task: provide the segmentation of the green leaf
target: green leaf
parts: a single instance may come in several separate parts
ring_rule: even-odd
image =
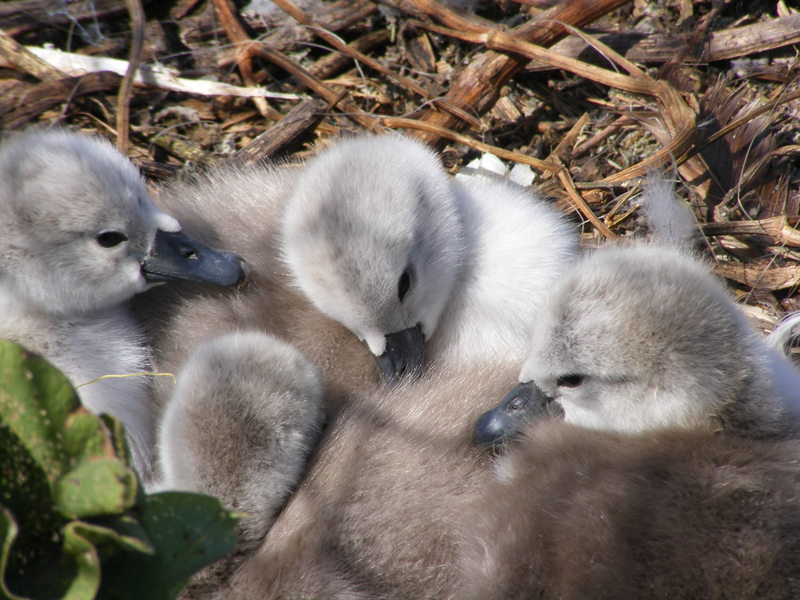
[[[195,572],[234,550],[236,517],[212,497],[171,491],[146,497],[128,463],[122,428],[114,418],[92,416],[82,407],[67,380],[47,362],[12,343],[0,340],[0,600],[63,598],[70,600],[92,600],[98,598],[173,600]]]
[[[171,600],[177,596],[192,575],[205,566],[233,551],[236,543],[235,527],[237,518],[213,497],[183,492],[165,492],[145,497],[139,520],[147,534],[155,551],[151,556],[127,553],[113,556],[103,565],[109,581],[114,581],[113,587],[102,586],[98,597],[103,599],[146,598],[153,600]]]
[[[0,423],[16,435],[51,482],[55,482],[64,472],[72,467],[63,442],[68,416],[75,411],[83,411],[76,394],[66,378],[42,358],[32,354],[12,342],[0,340]]]
[[[132,471],[116,458],[102,458],[78,466],[60,479],[56,485],[55,494],[56,503],[61,514],[69,518],[83,518],[100,515],[119,514],[133,505],[136,497],[136,477]]]
[[[92,529],[79,521],[73,521],[64,528],[64,541],[63,548],[65,553],[72,556],[76,565],[76,572],[70,583],[69,587],[63,596],[64,600],[94,600],[100,586],[101,576],[100,560],[95,545],[88,539],[86,534]]]
[[[7,509],[0,507],[0,600],[25,600],[20,596],[14,595],[8,588],[5,581],[5,575],[11,549],[12,545],[17,534],[18,529],[13,517]]]
[[[24,537],[34,537],[59,528],[63,521],[54,508],[49,480],[43,468],[36,462],[24,443],[4,424],[0,422],[0,505],[8,509],[24,530]]]

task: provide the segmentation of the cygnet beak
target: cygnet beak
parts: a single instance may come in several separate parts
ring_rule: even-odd
[[[239,255],[229,252],[217,250],[206,246],[190,238],[181,231],[171,232],[159,230],[149,253],[140,260],[142,273],[148,282],[162,282],[172,280],[186,280],[228,287],[238,285],[246,279],[248,269],[245,262]]]
[[[520,432],[529,422],[539,417],[556,416],[561,409],[532,382],[519,383],[505,396],[496,407],[482,414],[477,420],[474,428],[473,439],[476,445],[488,447],[500,446]]]
[[[384,353],[376,357],[377,364],[384,379],[388,384],[393,384],[406,377],[413,379],[419,378],[424,373],[424,362],[423,347],[424,337],[421,330],[421,325],[389,334],[385,336],[386,345]]]

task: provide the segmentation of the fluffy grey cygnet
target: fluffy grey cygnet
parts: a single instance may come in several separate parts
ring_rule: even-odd
[[[532,384],[562,409],[567,423],[626,434],[671,427],[726,431],[753,437],[769,437],[796,434],[800,415],[800,374],[784,355],[767,343],[748,321],[704,263],[679,250],[665,246],[643,245],[605,248],[584,259],[557,284],[535,326],[529,358],[521,370],[519,394],[512,392],[495,414],[483,423],[487,440],[500,433],[512,433],[522,416]],[[543,402],[539,395],[530,406]]]
[[[800,594],[800,471],[797,420],[798,371],[758,335],[704,263],[670,247],[641,246],[605,248],[588,257],[558,283],[535,326],[531,352],[520,377],[522,382],[495,408],[481,416],[476,425],[476,440],[483,443],[507,442],[459,524],[464,536],[461,585],[452,597],[478,600],[612,598],[792,598]],[[538,417],[557,403],[567,423]]]
[[[192,184],[178,186],[160,195],[160,205],[180,217],[186,228],[207,242],[228,247],[245,256],[252,268],[251,284],[229,294],[193,294],[185,290],[179,297],[165,298],[170,290],[156,290],[141,308],[160,352],[161,368],[170,369],[185,358],[186,349],[213,335],[232,328],[254,327],[289,340],[323,370],[327,390],[326,399],[335,402],[350,390],[374,387],[376,380],[372,359],[377,359],[385,380],[396,381],[423,370],[423,340],[429,361],[479,356],[518,356],[525,350],[538,301],[576,254],[577,236],[559,214],[511,183],[472,181],[462,184],[448,178],[434,153],[422,144],[396,135],[358,137],[338,141],[302,166],[277,166],[217,172]]]
[[[0,336],[16,341],[48,359],[78,387],[104,375],[122,375],[151,370],[142,333],[128,312],[126,301],[157,283],[182,277],[231,285],[243,277],[241,258],[197,244],[181,233],[178,221],[154,207],[137,169],[108,143],[61,130],[30,132],[14,137],[0,148],[0,305]],[[108,413],[120,419],[126,430],[135,466],[144,480],[149,477],[154,434],[147,378],[139,376],[98,381],[77,389],[82,402],[93,413]]]
[[[240,557],[261,541],[290,492],[299,480],[322,425],[322,386],[319,372],[293,347],[272,336],[253,331],[228,333],[197,346],[177,376],[178,383],[160,424],[159,450],[162,472],[160,488],[193,491],[216,496],[226,505],[244,513],[238,524],[237,554],[220,562],[195,579],[194,591],[217,584],[237,563]]]

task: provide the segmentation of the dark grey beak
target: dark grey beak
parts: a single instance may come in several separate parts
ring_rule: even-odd
[[[246,263],[241,257],[233,253],[216,250],[193,240],[181,232],[166,232],[158,230],[151,252],[141,260],[141,270],[148,282],[160,282],[172,280],[186,280],[229,287],[240,284],[246,278]]]
[[[560,412],[549,397],[544,394],[533,382],[519,383],[506,395],[496,407],[482,414],[476,422],[473,435],[473,440],[477,445],[491,447],[501,445],[517,434],[530,422],[539,417],[554,416]]]
[[[379,369],[385,381],[390,384],[394,384],[403,377],[418,378],[424,373],[424,362],[423,347],[424,337],[421,331],[421,325],[386,335],[386,348],[384,353],[376,358]]]

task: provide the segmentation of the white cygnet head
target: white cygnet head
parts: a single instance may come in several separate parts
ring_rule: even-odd
[[[308,163],[288,203],[282,234],[285,258],[299,287],[321,312],[341,323],[367,344],[373,354],[395,364],[380,365],[388,379],[401,375],[390,371],[421,368],[421,350],[412,350],[433,335],[457,277],[463,246],[461,225],[452,184],[433,152],[421,143],[395,135],[356,138],[339,142]]]
[[[0,231],[0,284],[19,299],[54,314],[74,314],[116,305],[145,289],[153,282],[176,278],[195,278],[216,283],[232,284],[242,278],[242,261],[234,255],[213,252],[183,236],[178,221],[154,207],[137,169],[107,142],[61,130],[29,132],[14,138],[0,149]]]
[[[520,373],[521,385],[505,398],[501,406],[482,417],[475,434],[479,442],[494,441],[520,429],[518,414],[540,411],[552,400],[562,409],[565,421],[588,428],[635,434],[660,428],[713,429],[720,427],[752,435],[768,435],[780,430],[786,411],[774,387],[766,345],[706,266],[678,249],[653,245],[640,245],[603,248],[581,261],[553,290],[534,328],[530,354]]]

